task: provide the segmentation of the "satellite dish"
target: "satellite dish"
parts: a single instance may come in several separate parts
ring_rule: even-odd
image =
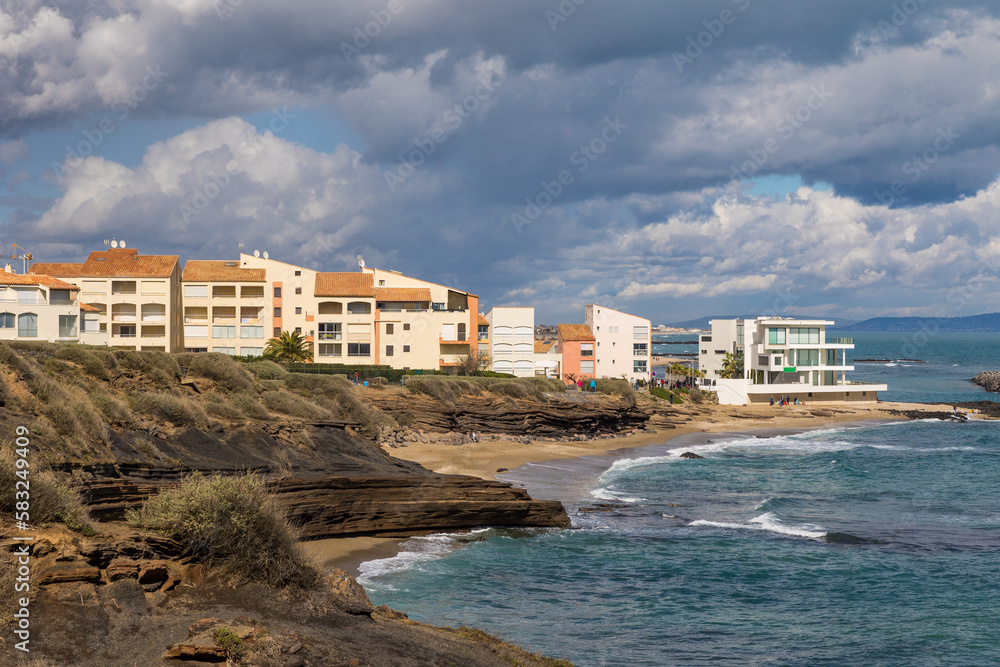
[[[358,255],[357,258],[359,265],[359,266],[362,270],[365,268],[366,264],[364,260],[362,255]]]
[[[113,239],[111,242],[111,247],[117,249],[119,244],[118,245],[118,241]]]
[[[263,257],[264,259],[268,259],[269,257],[269,255],[267,251],[264,251],[263,253]]]
[[[126,246],[125,241],[123,240],[119,242],[119,247],[121,248],[125,248]]]
[[[258,258],[260,257],[260,251],[255,249],[253,252],[253,255]]]

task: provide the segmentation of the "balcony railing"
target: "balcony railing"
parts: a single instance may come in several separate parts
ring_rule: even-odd
[[[50,298],[49,302],[51,306],[52,305],[76,305],[76,299],[62,298]]]
[[[829,344],[854,344],[854,338],[839,337],[830,337],[825,341]]]
[[[321,341],[342,341],[342,333],[338,332],[320,332],[317,338]]]

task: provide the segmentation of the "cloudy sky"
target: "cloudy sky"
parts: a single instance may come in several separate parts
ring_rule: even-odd
[[[280,260],[325,270],[355,270],[358,253],[370,264],[479,293],[485,305],[535,305],[538,322],[580,321],[583,303],[600,303],[665,322],[726,313],[779,312],[862,319],[874,315],[965,315],[1000,310],[1000,3],[983,0],[843,0],[825,3],[779,0],[327,0],[0,0],[0,242],[25,246],[38,261],[75,261],[117,236],[144,253],[178,254],[184,259],[235,258],[240,242]]]

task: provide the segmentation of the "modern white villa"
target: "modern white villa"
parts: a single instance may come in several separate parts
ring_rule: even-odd
[[[721,405],[737,405],[767,403],[782,396],[806,402],[873,402],[877,400],[877,392],[888,390],[886,385],[847,381],[846,373],[855,369],[846,362],[846,351],[854,348],[853,339],[826,337],[826,328],[835,324],[829,320],[797,319],[774,317],[757,317],[752,319],[711,320],[711,334],[701,334],[699,344],[699,368],[705,371],[705,382],[714,385]],[[726,354],[744,353],[743,377],[735,379],[722,378]]]

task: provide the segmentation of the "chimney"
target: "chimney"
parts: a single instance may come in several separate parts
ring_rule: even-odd
[[[8,273],[13,273],[10,263],[6,263],[4,269],[5,272]]]

